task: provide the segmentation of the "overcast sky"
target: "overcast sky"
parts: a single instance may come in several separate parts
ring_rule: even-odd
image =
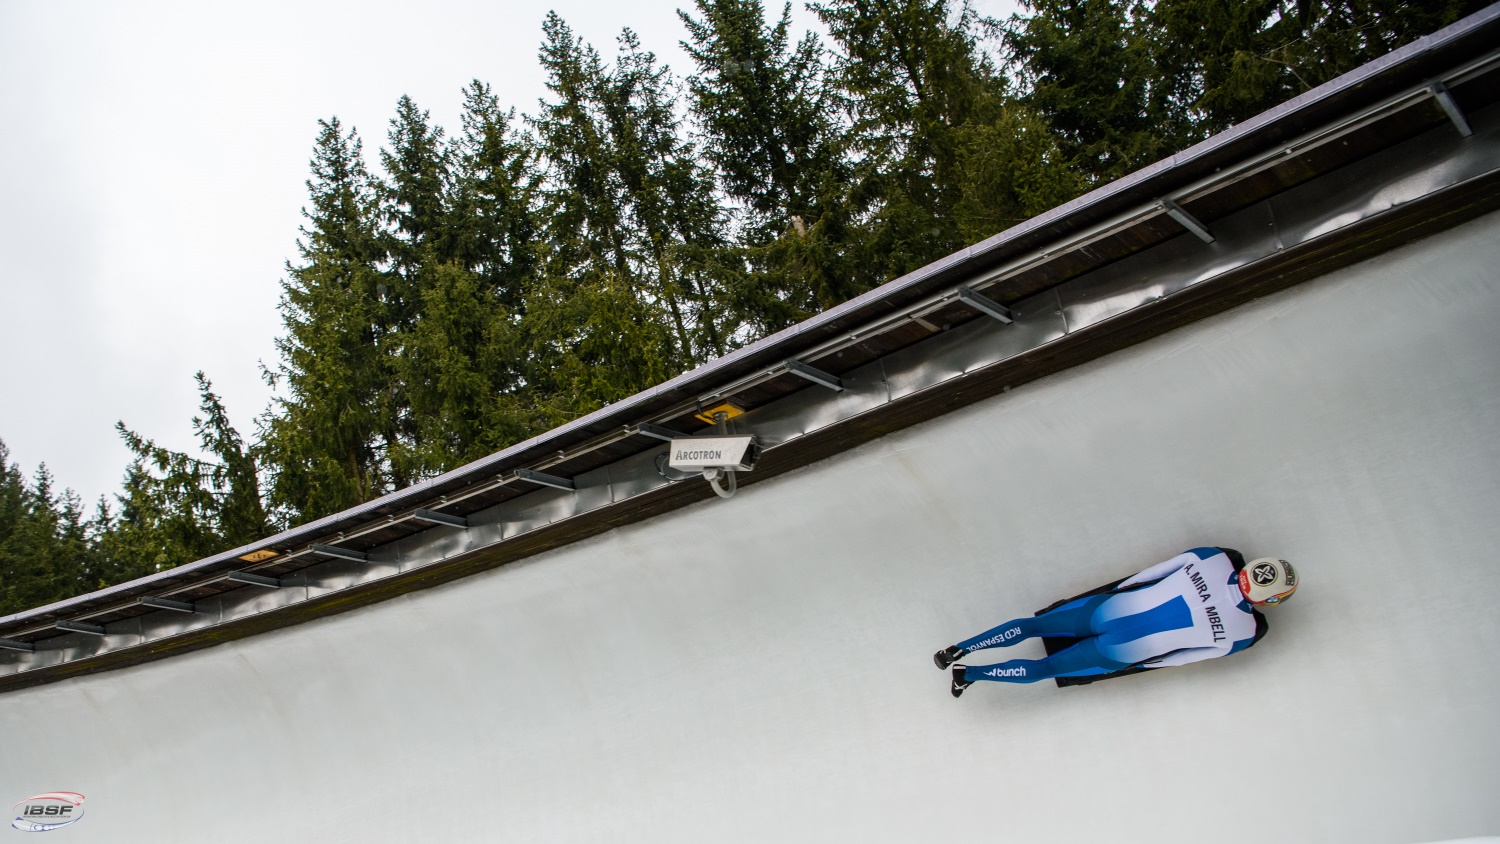
[[[260,361],[274,364],[279,282],[295,247],[316,120],[334,115],[360,130],[372,165],[398,98],[407,93],[451,134],[459,125],[460,89],[473,77],[491,83],[501,101],[530,113],[545,89],[536,57],[546,5],[511,2],[319,2],[278,0],[233,4],[155,0],[0,0],[0,362],[0,437],[28,475],[42,462],[88,502],[118,490],[129,455],[111,428],[117,420],[173,449],[193,448],[190,420],[198,408],[193,372],[207,372],[241,432],[249,437],[271,394],[260,378]],[[608,57],[620,28],[628,26],[679,73],[689,70],[676,10],[684,1],[559,0],[549,5]],[[799,2],[793,9],[799,32],[815,23]],[[980,4],[989,13],[1006,12],[1011,3],[994,0]]]

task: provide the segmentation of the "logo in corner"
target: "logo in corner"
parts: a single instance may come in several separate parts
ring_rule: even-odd
[[[1270,584],[1276,580],[1278,573],[1276,567],[1270,564],[1261,564],[1254,567],[1252,571],[1252,577],[1256,584],[1264,586]]]
[[[27,798],[14,804],[13,811],[15,817],[11,824],[13,828],[25,831],[48,831],[72,824],[81,819],[84,813],[82,806],[84,795],[73,792],[49,792]]]

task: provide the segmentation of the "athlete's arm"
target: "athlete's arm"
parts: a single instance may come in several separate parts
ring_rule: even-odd
[[[1143,667],[1154,668],[1184,665],[1224,655],[1229,652],[1225,648],[1211,647],[1202,648],[1188,648],[1176,651],[1155,659],[1142,662]]]
[[[1201,558],[1192,552],[1185,552],[1173,558],[1153,566],[1121,582],[1116,588],[1121,589],[1139,584],[1157,581],[1175,572],[1188,563],[1195,562]]]

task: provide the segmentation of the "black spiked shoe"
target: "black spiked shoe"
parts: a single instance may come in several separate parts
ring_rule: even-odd
[[[933,659],[937,667],[941,670],[945,670],[951,665],[965,655],[965,651],[956,646],[951,646],[940,651],[934,654]]]
[[[972,685],[973,681],[969,681],[965,679],[966,666],[960,665],[954,665],[952,669],[952,684],[950,689],[952,696],[956,698],[960,697],[968,686]]]

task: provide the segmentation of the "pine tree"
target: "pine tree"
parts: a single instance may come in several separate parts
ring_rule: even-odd
[[[388,369],[382,353],[391,322],[386,300],[392,289],[391,274],[384,270],[385,250],[379,235],[374,187],[364,164],[359,136],[352,129],[346,134],[336,117],[320,124],[308,187],[312,204],[299,243],[300,265],[288,264],[280,308],[286,333],[276,341],[282,361],[266,377],[285,391],[264,419],[260,445],[270,478],[269,503],[282,520],[315,518],[372,499],[390,489],[391,477],[386,452],[397,435]]]
[[[409,96],[403,95],[398,101],[395,117],[391,119],[387,137],[389,146],[381,149],[380,158],[387,177],[380,185],[381,212],[391,237],[388,247],[392,262],[400,275],[410,274],[423,264],[445,262],[455,257],[455,246],[448,227],[447,195],[450,188],[452,157],[444,139],[444,129],[431,124],[428,112],[419,108]],[[411,316],[410,309],[400,307],[400,299],[395,299],[396,324],[401,325]]]
[[[441,234],[447,253],[431,248],[421,251],[416,319],[393,335],[399,346],[390,356],[396,378],[409,403],[410,443],[405,452],[410,476],[419,477],[453,468],[539,432],[546,424],[529,393],[529,363],[523,307],[536,275],[536,194],[539,186],[532,140],[510,127],[513,113],[502,111],[488,86],[476,80],[466,89],[462,134],[448,154],[450,167]]]
[[[549,420],[533,406],[535,399],[524,376],[528,352],[520,319],[505,308],[495,290],[486,285],[482,276],[451,263],[429,271],[429,282],[422,291],[422,318],[403,335],[401,354],[394,362],[396,375],[409,397],[413,436],[406,453],[412,476],[421,477],[452,469],[545,430]]]
[[[1012,18],[1003,36],[1007,49],[1030,88],[1026,103],[1046,117],[1070,166],[1078,170],[1091,185],[1113,180],[1187,145],[1195,136],[1171,105],[1179,86],[1156,75],[1149,6],[1117,0],[1026,0],[1031,16]]]
[[[463,132],[456,149],[456,168],[449,224],[454,256],[460,265],[479,276],[484,287],[494,292],[500,305],[515,315],[522,312],[526,292],[535,276],[539,250],[536,243],[539,230],[537,206],[540,177],[534,140],[514,126],[514,110],[502,110],[490,87],[476,79],[464,90]]]
[[[674,371],[674,351],[667,332],[637,294],[626,242],[622,188],[610,164],[609,137],[596,108],[605,71],[597,52],[579,40],[554,12],[544,20],[540,61],[547,74],[551,101],[541,101],[537,115],[527,118],[535,129],[546,172],[542,193],[546,261],[527,305],[527,333],[534,338],[537,381],[533,386],[540,404],[556,423],[631,394],[634,382],[667,377]]]
[[[1266,110],[1485,6],[1484,0],[1254,0],[1228,4],[1213,0],[1158,0],[1153,3],[1106,0],[1026,0],[1028,14],[1015,16],[1005,26],[1004,39],[1014,68],[1030,87],[1026,102],[1049,122],[1064,155],[1093,184],[1115,179]]]
[[[201,371],[196,376],[203,415],[193,418],[192,425],[206,459],[167,449],[118,423],[117,431],[135,456],[127,471],[118,519],[102,506],[99,521],[107,526],[98,540],[100,558],[118,571],[143,574],[164,570],[258,540],[272,531],[262,503],[256,459],[228,418],[221,400]]]
[[[616,65],[608,69],[595,50],[579,40],[555,13],[545,21],[541,57],[552,96],[531,120],[547,170],[543,213],[550,250],[537,288],[527,302],[528,331],[535,337],[539,393],[557,421],[631,394],[721,353],[736,340],[738,326],[733,311],[722,306],[713,258],[725,242],[711,179],[695,158],[692,146],[681,139],[668,75],[627,29]]]
[[[705,155],[719,170],[725,191],[749,211],[749,235],[757,241],[776,236],[797,216],[804,226],[816,219],[822,181],[839,172],[840,162],[834,146],[835,126],[832,97],[822,83],[823,47],[812,32],[793,45],[790,39],[790,3],[774,26],[768,25],[761,0],[696,0],[701,20],[679,10],[691,40],[683,44],[697,64],[697,73],[688,79],[693,109],[707,140]]]
[[[697,0],[698,18],[679,11],[691,40],[684,43],[698,69],[688,80],[694,114],[705,138],[704,156],[716,167],[725,193],[743,209],[738,238],[747,268],[739,272],[733,254],[726,254],[721,271],[734,307],[754,335],[764,336],[862,292],[857,271],[845,263],[843,237],[851,230],[842,188],[851,170],[838,150],[838,104],[832,90],[824,84],[824,48],[812,32],[793,45],[790,36],[790,5],[784,6],[778,22],[769,25],[761,0]]]
[[[620,52],[612,72],[606,77],[600,104],[610,136],[614,164],[628,204],[628,232],[634,245],[639,275],[646,284],[648,295],[667,307],[680,358],[687,364],[698,364],[723,354],[738,326],[734,313],[722,307],[716,279],[705,264],[706,257],[725,245],[723,219],[711,173],[700,164],[695,147],[682,136],[673,81],[667,68],[657,64],[654,54],[643,49],[636,34],[627,29],[620,35]]]
[[[0,440],[0,616],[55,602],[98,586],[90,581],[87,568],[90,555],[87,528],[77,496],[69,489],[59,494],[53,491],[53,479],[44,464],[38,468],[31,482],[27,482],[19,467],[10,461],[8,448]]]
[[[863,231],[852,252],[853,264],[872,270],[871,285],[905,273],[1027,218],[1076,193],[1077,183],[1038,116],[1018,102],[981,43],[996,24],[978,14],[965,0],[832,0],[811,6],[828,27],[837,48],[833,76],[852,121],[849,155],[858,162],[847,201],[863,211],[856,219]]]
[[[379,347],[386,384],[381,391],[382,445],[392,486],[400,489],[430,474],[424,455],[431,453],[422,439],[424,426],[412,411],[412,390],[428,386],[409,377],[412,367],[406,357],[411,336],[422,319],[425,297],[447,265],[457,260],[456,232],[450,225],[450,197],[452,193],[452,154],[445,141],[443,128],[431,124],[428,112],[418,108],[410,96],[401,96],[387,134],[389,146],[379,151],[385,176],[377,188],[384,225],[380,235],[387,252],[389,286],[382,298],[382,329]]]
[[[1268,0],[1226,4],[1204,0],[1157,0],[1148,15],[1154,62],[1147,71],[1152,79],[1167,83],[1194,126],[1193,139],[1227,128],[1489,5],[1489,0]]]

